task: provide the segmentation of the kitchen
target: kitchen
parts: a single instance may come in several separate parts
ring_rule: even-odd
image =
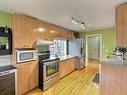
[[[9,35],[10,49],[9,50],[7,48],[8,53],[4,52],[6,53],[5,55],[11,54],[12,51],[12,62],[13,66],[17,67],[17,88],[19,89],[17,93],[20,95],[25,93],[37,87],[40,82],[42,81],[42,84],[38,87],[41,87],[42,90],[48,89],[50,86],[51,87],[49,84],[53,85],[54,84],[64,77],[76,69],[75,66],[76,61],[78,59],[77,56],[80,55],[80,47],[77,47],[79,52],[79,54],[78,54],[74,55],[67,55],[67,50],[63,47],[67,47],[67,40],[63,40],[66,39],[68,39],[68,43],[70,42],[69,39],[73,38],[74,33],[58,27],[54,25],[49,24],[44,22],[27,16],[16,14],[15,14],[11,17],[13,17],[13,33],[12,30],[9,32],[14,34],[13,35]],[[46,58],[49,61],[51,61],[51,67],[54,66],[54,71],[50,72],[49,70],[49,75],[53,73],[53,74],[57,73],[58,75],[55,80],[52,80],[51,79],[54,75],[49,76],[49,78],[47,77],[47,80],[49,80],[50,78],[51,82],[54,82],[55,83],[48,83],[48,87],[47,89],[47,86],[44,88],[43,82],[42,80],[46,80],[41,76],[39,78],[38,74],[39,72],[39,75],[43,75],[42,72],[47,71],[46,67],[47,68],[48,66],[50,71],[50,65],[49,65],[44,68],[42,68],[44,63],[43,63]],[[45,29],[44,24],[46,24],[47,29],[51,27],[54,29],[57,28],[62,32],[66,34],[66,33],[69,35],[64,35],[64,37],[59,37],[63,35],[59,35],[62,33],[56,35],[55,33],[41,32],[39,30],[41,30],[41,27],[42,25]],[[77,39],[78,42],[73,44],[75,44],[82,43],[84,46],[83,42],[81,39]],[[58,50],[60,46],[61,49],[65,49],[63,52],[60,50]],[[60,59],[60,61],[61,66],[59,67],[58,63]],[[57,38],[57,40],[53,41],[51,40],[55,38]],[[49,48],[53,52],[50,54]],[[13,51],[11,48],[12,46],[11,46],[13,43]],[[85,65],[83,62],[82,64],[83,68]],[[7,31],[9,31],[10,28],[7,28]],[[80,69],[80,66],[78,66],[77,69]],[[40,81],[39,83],[38,80],[38,79],[41,78]],[[59,45],[63,43],[63,44],[66,44],[66,45]],[[37,29],[39,32],[34,31]],[[27,31],[30,31],[30,33],[25,32]],[[43,60],[43,62],[40,63],[41,60]],[[53,49],[55,49],[56,48],[58,48],[54,51]],[[38,69],[38,67],[41,68],[43,69]],[[3,29],[3,33],[4,31],[6,29]],[[55,45],[55,47],[53,48],[53,45]],[[47,76],[45,72],[45,77]],[[64,38],[65,39],[60,39],[60,38]],[[32,26],[30,25],[34,25],[34,27]],[[3,36],[1,35],[1,37],[5,37]],[[40,65],[38,63],[39,60]],[[37,27],[38,27],[40,28],[38,29]],[[51,37],[54,36],[54,38]],[[59,58],[57,57],[58,55],[59,57]],[[61,68],[61,70],[58,69]],[[66,69],[70,68],[69,69],[69,70]],[[24,22],[25,19],[25,24]],[[18,25],[16,24],[19,23]],[[44,30],[47,31],[49,30]],[[48,37],[50,38],[45,38]],[[24,64],[19,64],[22,63]],[[67,65],[68,63],[68,67]],[[61,71],[61,75],[60,73]]]
[[[116,27],[96,30],[91,30],[86,28],[86,30],[82,32],[77,32],[70,28],[63,28],[62,26],[53,24],[49,22],[44,21],[33,15],[29,15],[24,13],[20,13],[20,10],[15,13],[6,11],[1,7],[0,16],[0,50],[0,78],[1,82],[0,87],[0,95],[51,95],[55,94],[56,95],[117,95],[127,95],[125,84],[127,79],[125,75],[126,73],[126,45],[127,41],[126,36],[126,23],[125,25],[126,19],[123,17],[121,17],[121,14],[126,16],[127,4],[120,4],[125,2],[120,2],[114,7],[116,15]],[[87,41],[86,37],[92,35],[96,34],[102,34],[102,42],[100,46],[100,54],[103,59],[98,60],[94,60],[87,57]],[[81,24],[82,28],[86,27],[85,26],[84,22],[83,22],[73,16],[70,20],[70,23],[75,25]],[[118,89],[115,94],[114,89],[109,87],[109,83],[113,85],[113,88]],[[118,82],[121,88],[117,88],[117,84],[115,85],[116,82]],[[2,4],[6,6],[5,2],[0,2]],[[123,79],[123,82],[121,83],[120,79]],[[118,75],[113,71],[117,71]],[[114,65],[114,63],[117,64],[119,65]],[[11,5],[9,6],[13,9]]]

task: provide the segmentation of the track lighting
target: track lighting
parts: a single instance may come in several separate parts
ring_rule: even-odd
[[[72,23],[76,24],[80,24],[82,28],[88,30],[87,28],[88,28],[84,22],[80,21],[80,20],[73,17],[72,18]]]

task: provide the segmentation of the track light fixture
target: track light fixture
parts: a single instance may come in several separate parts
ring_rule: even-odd
[[[72,23],[76,24],[80,24],[83,29],[88,30],[88,28],[85,23],[76,18],[72,17]]]

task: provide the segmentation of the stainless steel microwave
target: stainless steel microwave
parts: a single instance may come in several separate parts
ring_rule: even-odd
[[[29,49],[24,49],[22,50],[16,50],[17,56],[17,63],[25,62],[29,61],[33,61],[38,59],[38,55],[37,50]]]

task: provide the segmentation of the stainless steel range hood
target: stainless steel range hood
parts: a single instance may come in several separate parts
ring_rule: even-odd
[[[49,45],[54,44],[54,41],[42,40],[38,39],[36,42],[37,45]]]

